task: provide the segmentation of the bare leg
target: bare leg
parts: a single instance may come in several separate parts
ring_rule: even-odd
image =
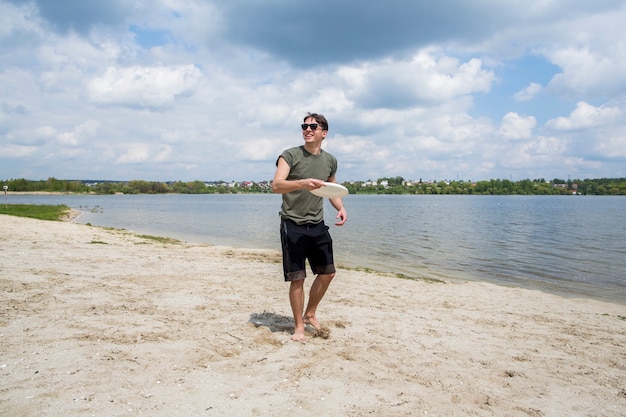
[[[312,285],[310,290],[309,299],[306,310],[303,317],[303,324],[310,324],[320,331],[322,327],[316,317],[316,310],[319,304],[326,292],[331,282],[335,275],[334,273],[330,274],[321,274],[317,276]]]
[[[290,285],[289,294],[290,301],[295,323],[294,328],[294,333],[291,337],[292,340],[297,341],[303,341],[307,339],[304,333],[305,329],[305,325],[303,320],[304,300],[304,279],[292,281]]]

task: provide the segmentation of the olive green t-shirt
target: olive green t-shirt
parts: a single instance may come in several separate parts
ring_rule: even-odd
[[[319,155],[314,155],[308,152],[303,145],[286,150],[280,155],[287,163],[291,168],[287,180],[296,180],[310,178],[319,179],[325,181],[336,173],[337,169],[337,159],[331,154],[322,150]],[[306,190],[298,190],[282,195],[282,205],[280,213],[281,217],[291,220],[298,224],[315,223],[319,223],[324,220],[323,203],[323,198],[317,196]]]

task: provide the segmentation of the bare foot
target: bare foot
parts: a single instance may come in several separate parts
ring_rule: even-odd
[[[324,339],[328,339],[330,336],[330,329],[320,323],[319,322],[316,318],[317,317],[311,317],[307,318],[303,318],[303,322],[312,326],[316,329],[314,335],[315,337],[319,337]]]
[[[303,317],[303,322],[306,324],[312,325],[316,330],[320,330],[322,327],[322,326],[316,318],[316,317],[312,316],[314,317]]]
[[[304,333],[303,331],[297,331],[291,336],[291,340],[296,341],[302,342],[307,340],[307,338]]]

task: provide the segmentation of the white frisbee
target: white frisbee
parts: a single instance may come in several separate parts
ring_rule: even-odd
[[[310,192],[320,197],[333,198],[340,198],[344,197],[350,193],[347,188],[339,184],[330,182],[324,182],[324,186],[320,188],[312,190]]]

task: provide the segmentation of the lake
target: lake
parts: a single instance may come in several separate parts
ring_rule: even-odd
[[[401,274],[414,278],[485,281],[503,285],[536,289],[566,296],[582,296],[626,304],[626,198],[610,196],[484,196],[442,195],[350,195],[344,199],[350,220],[342,227],[331,226],[337,265],[360,267]],[[125,229],[133,232],[172,237],[196,243],[279,250],[279,211],[281,196],[272,194],[204,195],[112,195],[108,196],[66,195],[31,195],[9,194],[8,203],[43,204],[65,204],[82,212],[76,222]],[[334,223],[335,210],[326,202],[326,223]]]

